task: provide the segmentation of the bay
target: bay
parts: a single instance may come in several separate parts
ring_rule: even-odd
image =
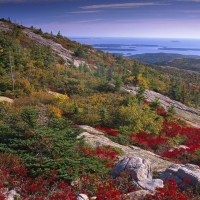
[[[188,55],[195,55],[200,56],[200,39],[193,39],[163,38],[113,38],[103,37],[99,38],[91,37],[83,38],[85,37],[77,37],[75,38],[71,37],[70,39],[78,42],[82,44],[85,44],[90,45],[97,49],[102,50],[106,52],[117,54],[121,54],[125,56],[129,56],[138,54],[151,53],[170,53]]]

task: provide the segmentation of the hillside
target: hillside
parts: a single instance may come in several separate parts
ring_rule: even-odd
[[[167,110],[168,109],[173,105],[174,108],[176,113],[176,117],[183,119],[185,121],[195,127],[200,128],[200,110],[189,107],[181,103],[171,99],[165,96],[150,90],[145,90],[144,94],[147,101],[152,102],[157,98],[161,104],[162,107]],[[123,89],[126,91],[136,95],[138,91],[139,88],[135,87],[125,86]]]
[[[145,54],[138,54],[130,56],[128,57],[147,63],[152,64],[156,64],[161,65],[165,63],[165,66],[167,63],[171,63],[173,60],[178,59],[180,60],[184,58],[187,59],[187,58],[190,59],[190,58],[194,60],[200,59],[200,57],[199,56],[189,55],[176,54],[164,53],[147,53]]]
[[[196,92],[191,85],[198,86],[198,82],[195,78],[189,76],[189,80],[184,77],[176,75],[171,77],[151,68],[147,65],[141,64],[135,60],[125,59],[120,56],[113,57],[112,55],[95,50],[93,47],[86,45],[81,45],[64,37],[60,33],[56,36],[47,33],[43,33],[41,29],[36,29],[33,27],[29,28],[9,23],[5,21],[1,21],[1,30],[5,33],[13,28],[13,34],[8,34],[7,39],[13,42],[10,52],[10,58],[8,49],[9,43],[1,44],[7,46],[1,56],[7,55],[7,60],[11,59],[11,63],[3,63],[3,71],[5,71],[5,65],[12,64],[18,70],[22,66],[29,62],[33,68],[27,67],[25,68],[31,71],[36,69],[31,59],[37,59],[37,69],[40,71],[40,79],[43,79],[45,83],[51,87],[46,78],[42,77],[45,70],[51,68],[54,72],[54,77],[52,77],[50,82],[54,84],[53,88],[57,87],[60,92],[64,92],[62,86],[66,84],[67,80],[62,81],[59,77],[64,75],[64,71],[66,73],[66,67],[79,67],[80,64],[79,72],[92,73],[95,80],[101,77],[102,83],[111,82],[115,84],[118,78],[122,80],[121,84],[132,84],[136,86],[143,86],[147,88],[161,93],[167,95],[173,99],[183,102],[188,105],[196,106]],[[184,99],[179,94],[187,91],[188,96]],[[10,90],[10,89],[4,87],[1,91]],[[18,61],[23,56],[23,63]],[[27,76],[29,83],[33,80]],[[102,82],[102,76],[106,80]],[[39,85],[41,81],[39,79],[37,85]],[[22,73],[27,74],[27,70]],[[66,93],[71,94],[71,90]],[[175,95],[174,90],[178,90],[177,91]],[[76,72],[73,68],[71,71]],[[177,81],[173,81],[174,77]],[[7,66],[9,71],[10,66]],[[1,84],[4,85],[5,81]],[[175,70],[171,70],[173,73]],[[183,81],[184,78],[187,81]],[[52,49],[50,53],[50,48]]]
[[[170,61],[162,62],[158,63],[159,65],[164,66],[168,66],[177,68],[191,71],[198,72],[199,74],[200,70],[200,59],[198,58],[177,58],[175,59],[174,59]]]
[[[61,199],[65,200],[78,199],[80,193],[86,194],[91,198],[95,196],[99,199],[123,199],[129,193],[146,188],[133,186],[139,182],[135,176],[131,182],[128,174],[122,174],[116,179],[109,174],[119,161],[130,157],[139,157],[138,161],[142,160],[142,167],[147,168],[145,164],[151,162],[153,173],[149,165],[148,172],[154,180],[158,177],[164,197],[169,193],[168,184],[162,185],[166,179],[161,180],[160,173],[164,171],[174,162],[181,164],[191,163],[197,167],[200,163],[200,158],[199,154],[200,146],[197,142],[200,138],[199,119],[199,87],[192,78],[182,82],[179,76],[172,75],[135,60],[113,55],[99,51],[88,45],[82,45],[63,36],[59,33],[56,35],[45,33],[40,29],[24,27],[1,18],[0,23],[0,156],[0,198],[4,199],[14,190],[21,199],[46,199],[50,200]],[[183,192],[175,183],[173,193],[182,196],[186,199],[191,196],[194,200],[199,198],[199,193],[194,191]],[[156,199],[157,191],[154,187],[155,194],[148,190],[152,199]]]

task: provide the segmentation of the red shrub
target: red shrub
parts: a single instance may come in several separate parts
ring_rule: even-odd
[[[80,152],[83,152],[83,154],[89,157],[96,156],[103,162],[105,163],[106,167],[110,167],[109,168],[114,166],[116,160],[118,160],[117,153],[117,151],[113,149],[109,146],[97,147],[95,150],[87,148],[88,147],[83,146],[76,149]]]
[[[119,132],[118,134],[118,131],[111,129],[109,129],[104,127],[96,126],[98,127],[94,127],[97,129],[105,132],[110,135],[117,136],[118,136]]]
[[[143,101],[142,99],[143,104],[149,105],[151,102],[147,101],[149,100],[144,99]]]
[[[187,195],[180,192],[175,180],[171,179],[164,183],[164,188],[158,188],[155,194],[153,195],[146,195],[146,198],[149,200],[153,200],[157,199],[162,200],[191,200],[190,196]]]
[[[0,176],[0,199],[4,199],[3,189],[8,186],[10,187],[8,188],[14,188],[20,195],[22,199],[42,200],[46,199],[53,200],[65,200],[67,199],[74,200],[76,199],[67,183],[61,182],[63,181],[58,181],[56,177],[58,171],[54,170],[51,171],[52,175],[51,177],[47,178],[41,176],[36,179],[35,180],[27,176],[27,171],[25,168],[21,168],[19,172],[19,174],[15,174],[15,176],[13,176],[12,171],[4,167],[1,167]]]
[[[165,139],[160,136],[156,136],[154,137],[151,135],[147,133],[143,132],[139,132],[137,135],[133,134],[130,135],[130,138],[132,142],[140,146],[141,147],[148,149],[156,150],[158,149],[160,145],[166,145],[166,143]]]
[[[162,116],[166,116],[168,112],[162,107],[158,107],[160,108],[156,108],[156,112],[157,114]]]
[[[100,185],[98,188],[98,192],[96,194],[97,199],[100,200],[121,200],[122,198],[120,197],[122,193],[120,190],[116,189],[114,185],[112,184],[114,183],[110,183],[110,182],[103,185]]]

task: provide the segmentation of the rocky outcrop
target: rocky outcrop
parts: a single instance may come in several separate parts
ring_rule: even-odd
[[[5,199],[6,200],[10,200],[21,199],[19,194],[14,190],[10,190],[9,192],[8,188],[1,188],[0,191],[1,195],[2,193]]]
[[[155,98],[158,98],[162,106],[166,109],[173,105],[175,109],[176,113],[176,117],[184,119],[187,122],[196,127],[200,128],[200,110],[193,108],[187,106],[177,101],[171,99],[159,93],[149,90],[146,89],[144,94],[146,98],[149,102],[151,102],[155,100]],[[138,87],[128,86],[126,86],[122,89],[128,92],[133,94],[137,94]]]
[[[84,65],[85,63],[85,61],[77,59],[73,59],[73,55],[74,53],[72,51],[68,50],[62,46],[62,45],[55,42],[50,39],[43,38],[43,37],[38,34],[33,33],[32,31],[28,29],[24,29],[23,31],[30,39],[35,41],[35,42],[45,46],[50,46],[54,52],[58,54],[59,56],[65,60],[68,65],[74,64],[74,66],[78,68],[80,65]]]
[[[50,39],[45,38],[40,35],[35,33],[30,29],[23,27],[24,29],[22,30],[24,34],[26,34],[30,39],[39,44],[43,46],[50,46],[53,51],[66,61],[66,65],[69,65],[74,64],[74,66],[78,68],[80,65],[84,65],[85,63],[86,62],[80,59],[73,59],[74,52],[71,51],[65,48],[60,44],[57,43]],[[0,21],[0,32],[7,32],[12,31],[12,30],[14,26],[13,24],[9,24],[6,22]]]
[[[150,180],[146,179],[146,180],[139,181],[137,182],[140,187],[144,190],[155,191],[157,187],[158,188],[162,188],[164,187],[163,182],[161,179],[154,179]]]
[[[14,100],[7,97],[0,96],[0,102],[6,102],[13,103]]]
[[[10,27],[7,23],[0,21],[0,32],[6,32],[4,33],[11,31]]]
[[[147,194],[152,195],[152,194],[153,193],[148,190],[137,190],[139,191],[132,192],[125,195],[124,194],[125,199],[128,198],[126,199],[136,200],[140,200],[145,199],[145,197]]]
[[[49,39],[44,38],[38,34],[33,33],[32,31],[28,29],[24,29],[23,31],[29,38],[37,43],[39,43],[41,45],[46,46],[50,46],[54,52],[55,52],[61,57],[69,64],[72,62],[72,55],[74,53],[69,50],[65,49],[62,45],[55,42]]]
[[[121,172],[126,171],[124,172],[130,173],[131,179],[138,181],[146,180],[147,179],[152,180],[152,173],[151,166],[149,160],[143,159],[139,157],[125,157],[112,169],[111,174],[112,176],[116,178],[116,177],[120,176]]]
[[[77,200],[89,200],[88,196],[85,194],[79,194],[76,199]]]
[[[129,180],[135,182],[134,188],[153,191],[158,187],[163,187],[163,181],[160,179],[153,179],[152,177],[152,173],[150,161],[146,159],[143,159],[139,157],[125,157],[112,169],[111,174],[114,178],[119,177],[120,177],[122,172],[128,173],[129,177],[130,176]]]
[[[174,179],[178,185],[182,187],[183,189],[189,186],[191,186],[196,189],[200,189],[200,167],[196,165],[192,164],[173,164],[168,168],[161,174],[161,178],[163,181],[171,179]]]
[[[100,146],[107,146],[107,145],[121,149],[123,151],[123,155],[119,157],[121,159],[126,156],[127,157],[140,157],[141,159],[145,159],[149,160],[152,164],[151,165],[153,171],[158,172],[162,172],[172,164],[172,162],[165,160],[159,156],[153,153],[142,149],[138,147],[132,146],[127,146],[121,145],[112,141],[105,136],[104,133],[91,127],[83,125],[80,125],[76,127],[83,129],[85,132],[81,133],[78,137],[83,137],[85,142],[95,147]]]
[[[75,59],[74,62],[74,66],[78,68],[80,68],[78,67],[85,64],[85,61]]]
[[[172,147],[173,148],[169,149],[169,152],[173,152],[175,150],[186,150],[190,149],[190,148],[184,145],[178,145],[180,146]]]

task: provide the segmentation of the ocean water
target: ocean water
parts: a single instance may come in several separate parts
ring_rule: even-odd
[[[71,37],[70,39],[71,39],[78,42],[82,44],[86,44],[91,45],[95,48],[101,50],[105,52],[120,54],[124,54],[122,55],[127,56],[138,54],[151,53],[173,53],[187,55],[195,55],[200,56],[200,39],[169,39],[141,38],[103,38],[105,37],[100,38],[96,38],[90,37],[84,38],[75,38]]]

